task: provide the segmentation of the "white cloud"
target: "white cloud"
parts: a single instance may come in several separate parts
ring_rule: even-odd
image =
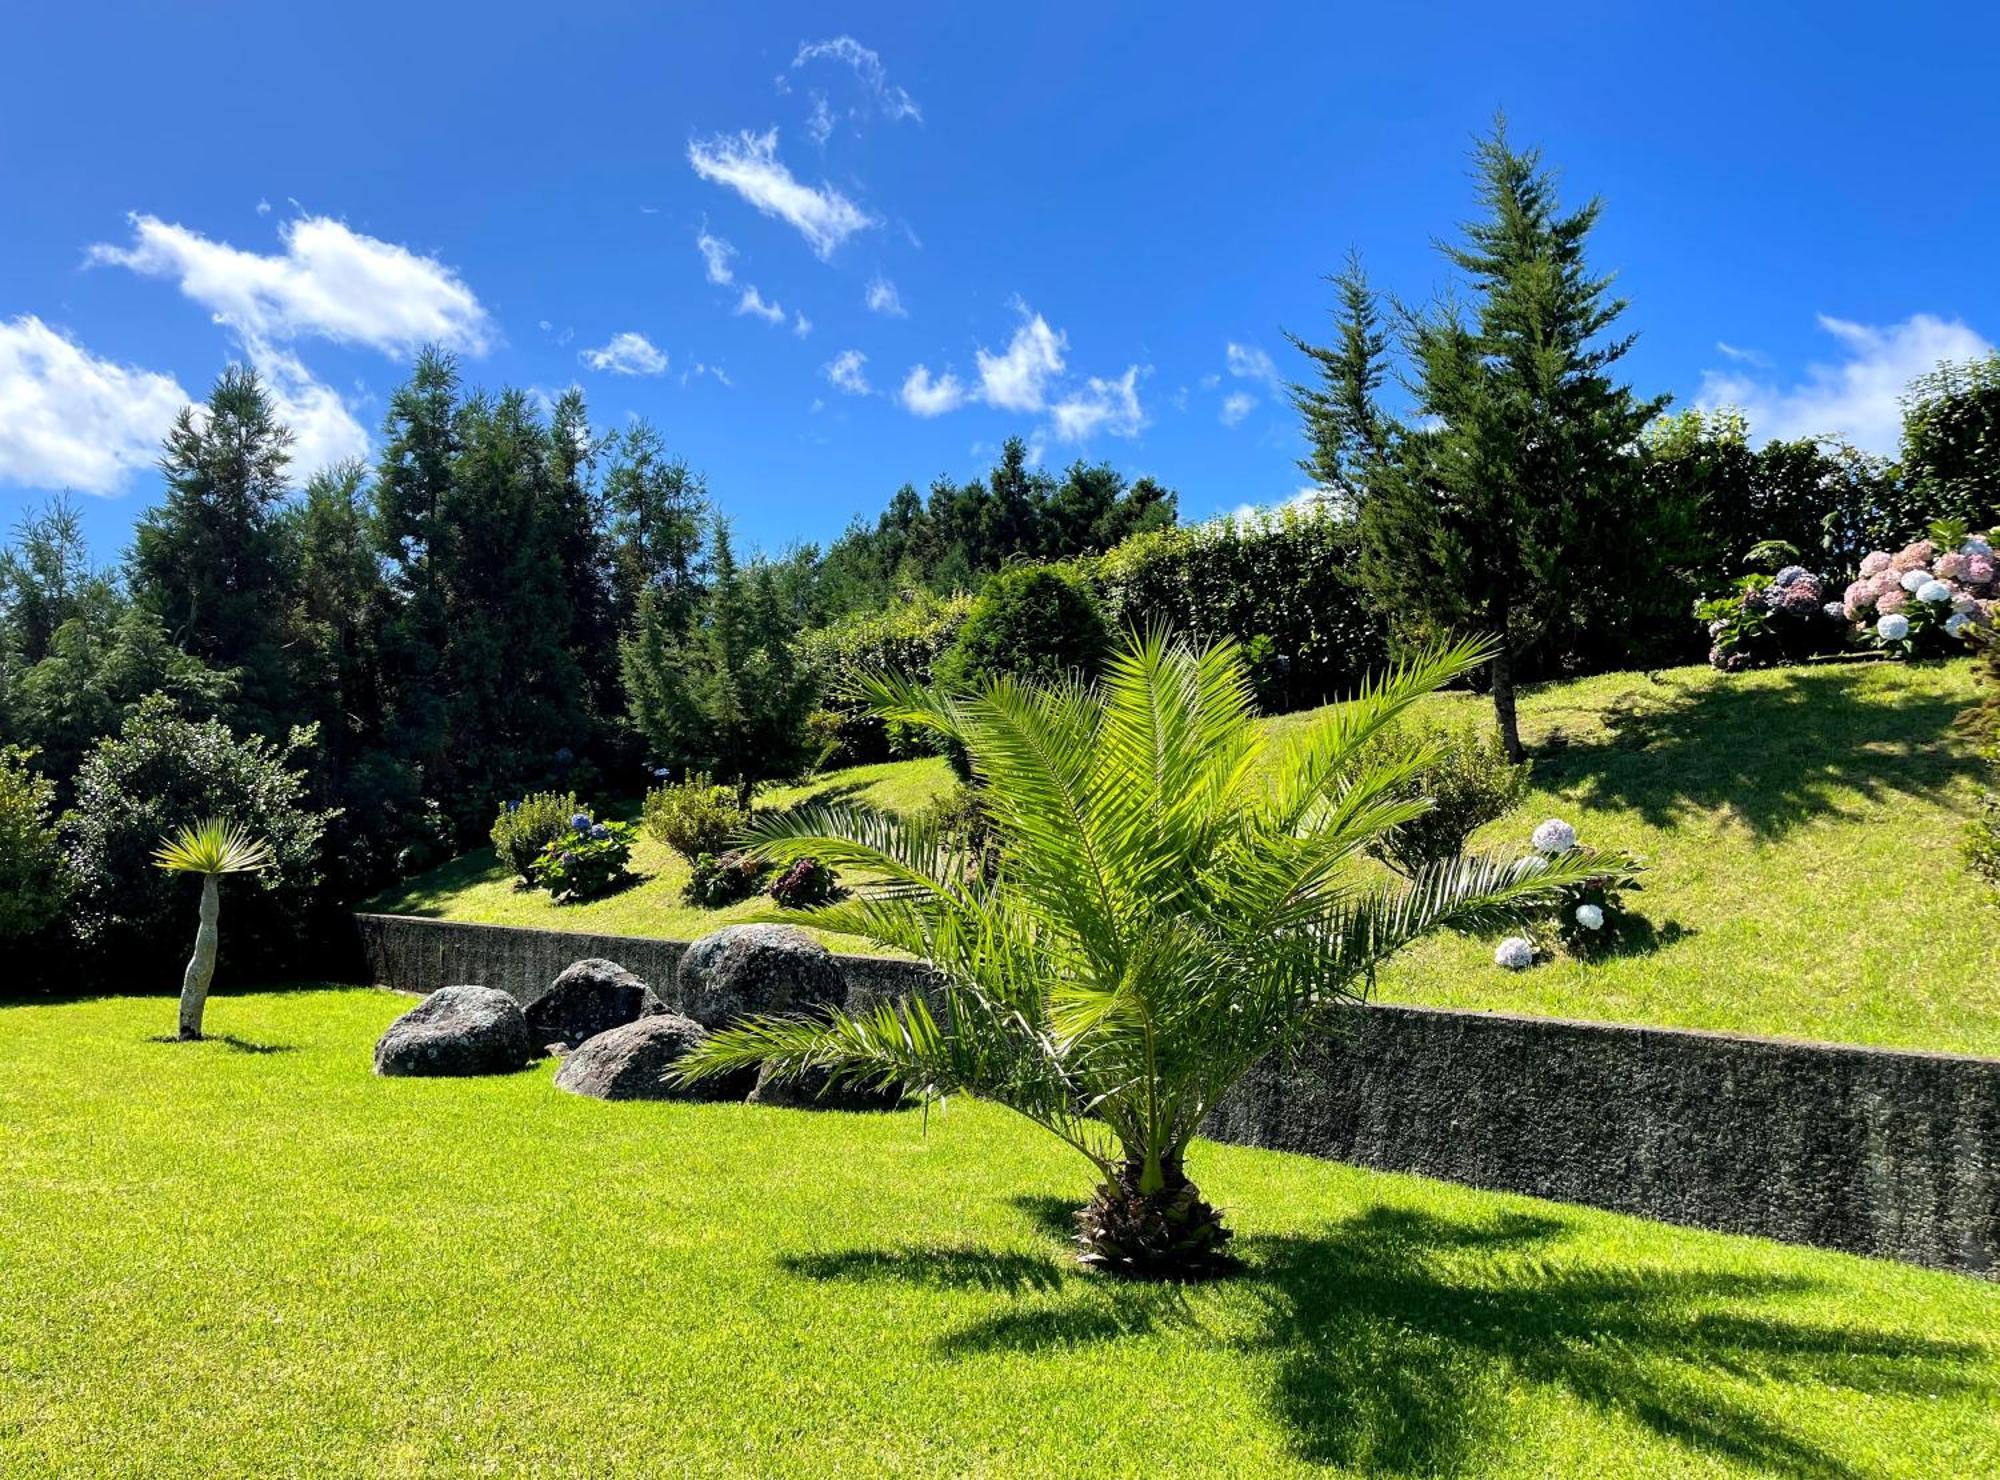
[[[1005,354],[994,355],[982,347],[977,353],[981,398],[996,408],[1024,412],[1039,412],[1046,404],[1046,385],[1065,368],[1063,352],[1067,345],[1066,336],[1051,329],[1045,320],[1022,305],[1021,310],[1025,321],[1016,331]]]
[[[1232,427],[1239,425],[1247,416],[1257,403],[1255,397],[1245,392],[1233,392],[1224,398],[1219,413],[1221,424]]]
[[[865,293],[865,305],[871,311],[891,317],[907,317],[907,312],[900,300],[898,291],[894,283],[878,275],[869,284]]]
[[[293,352],[253,340],[246,351],[273,404],[276,417],[294,432],[288,475],[299,484],[324,467],[349,458],[365,458],[370,452],[370,437],[347,400],[331,387],[315,379]]]
[[[810,335],[813,327],[813,322],[801,312],[795,311],[794,317],[793,332],[797,337],[804,338]]]
[[[849,348],[823,367],[823,372],[830,383],[839,390],[850,395],[865,396],[871,394],[871,388],[863,369],[868,356],[857,350]]]
[[[1912,379],[1933,369],[1940,361],[1970,359],[1992,353],[1993,344],[1962,322],[1919,313],[1897,324],[1874,327],[1819,314],[1818,326],[1839,341],[1845,354],[1840,362],[1807,365],[1803,380],[1786,385],[1733,372],[1706,371],[1695,401],[1705,409],[1728,404],[1741,407],[1755,435],[1769,440],[1838,434],[1869,451],[1892,455],[1899,447],[1901,423],[1900,397]]]
[[[1718,340],[1715,345],[1716,350],[1729,359],[1761,367],[1769,367],[1771,363],[1770,358],[1761,352],[1736,346],[1724,341]]]
[[[966,387],[949,369],[934,378],[926,366],[919,364],[911,370],[902,385],[899,397],[905,409],[920,417],[930,418],[955,410],[967,399]]]
[[[1054,429],[1059,439],[1068,442],[1084,441],[1100,430],[1114,436],[1134,437],[1145,423],[1136,390],[1139,367],[1134,364],[1118,379],[1088,378],[1084,387],[1057,402],[1050,408]]]
[[[814,92],[812,96],[812,110],[808,117],[806,128],[815,143],[823,148],[834,131],[837,122],[824,93]]]
[[[726,388],[733,388],[734,382],[723,368],[697,361],[683,371],[678,381],[684,388],[692,380],[706,376],[714,379]]]
[[[256,212],[259,216],[266,216],[270,214],[272,210],[272,206],[268,199],[264,198],[260,198],[255,208]]]
[[[0,480],[37,488],[67,487],[94,494],[118,493],[134,470],[150,467],[158,456],[160,440],[189,397],[172,377],[98,358],[33,315],[0,323]]]
[[[903,87],[890,84],[879,54],[849,36],[843,35],[827,41],[801,44],[792,66],[795,71],[818,59],[836,60],[851,67],[883,115],[894,121],[909,120],[921,122],[922,116],[919,106]]]
[[[816,189],[797,180],[776,154],[778,131],[775,126],[760,136],[745,130],[733,136],[719,135],[706,141],[690,141],[688,159],[699,177],[733,189],[762,213],[782,219],[801,233],[817,257],[826,260],[848,237],[879,222],[827,183]]]
[[[269,344],[309,336],[365,346],[403,357],[429,342],[480,356],[498,341],[497,331],[471,288],[448,266],[400,245],[364,235],[331,218],[302,216],[279,226],[285,252],[271,256],[242,250],[148,215],[132,215],[134,238],[129,248],[100,243],[89,250],[88,261],[123,266],[145,275],[176,280],[182,292],[246,338]]]
[[[1284,388],[1270,355],[1260,348],[1230,342],[1226,346],[1226,362],[1229,373],[1234,377],[1254,380],[1265,384],[1274,392],[1282,393]]]
[[[665,373],[669,363],[668,355],[654,345],[642,334],[630,330],[616,334],[602,347],[583,350],[579,356],[581,362],[596,370],[620,375],[655,376]]]
[[[727,241],[710,234],[705,227],[697,236],[696,245],[704,260],[706,277],[711,284],[728,285],[733,283],[734,278],[731,260],[736,254],[736,249]]]
[[[784,323],[786,313],[779,304],[765,300],[754,285],[746,285],[734,311],[737,316],[754,315],[773,325]]]

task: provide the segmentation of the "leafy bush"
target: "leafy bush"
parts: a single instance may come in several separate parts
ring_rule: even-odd
[[[1549,950],[1551,936],[1572,955],[1586,960],[1608,953],[1641,920],[1624,906],[1623,891],[1641,888],[1637,880],[1645,865],[1624,853],[1583,854],[1574,827],[1559,819],[1548,819],[1535,828],[1529,841],[1548,868],[1582,855],[1601,859],[1605,869],[1566,885],[1551,903],[1545,916],[1535,921],[1528,940],[1532,953]],[[1521,961],[1518,949],[1508,950],[1518,936],[1504,943],[1495,960],[1513,970],[1532,963],[1533,955]]]
[[[932,800],[921,821],[935,833],[945,848],[963,859],[962,873],[967,883],[991,884],[997,876],[1000,863],[1000,840],[982,791],[978,786],[962,783]]]
[[[2000,743],[1985,751],[1992,785],[1982,794],[1979,803],[1980,813],[1968,824],[1965,849],[1969,868],[2000,891]]]
[[[643,810],[644,831],[691,862],[704,854],[719,855],[750,820],[748,811],[739,802],[735,788],[716,784],[708,775],[697,774],[680,783],[669,783],[654,787],[646,794]]]
[[[1414,878],[1422,869],[1460,857],[1470,836],[1480,827],[1503,816],[1519,804],[1529,785],[1531,764],[1510,762],[1499,734],[1469,722],[1456,732],[1424,727],[1392,726],[1372,748],[1367,758],[1369,764],[1404,765],[1428,753],[1436,757],[1394,791],[1404,799],[1429,798],[1431,810],[1379,837],[1370,847],[1370,854],[1405,876]]]
[[[0,943],[14,949],[42,935],[56,924],[70,895],[70,878],[54,822],[55,784],[30,768],[31,753],[20,747],[0,747]]]
[[[630,822],[595,822],[587,812],[579,811],[570,818],[567,833],[548,842],[533,865],[533,881],[558,901],[575,902],[597,898],[629,882],[629,857],[637,828]]]
[[[705,853],[692,860],[690,878],[682,890],[682,898],[687,903],[698,908],[721,909],[747,898],[759,888],[768,866],[754,855],[743,851],[731,851],[720,855]]]
[[[1074,568],[1020,565],[997,572],[983,587],[951,648],[938,660],[933,677],[947,689],[966,691],[1002,675],[1041,682],[1074,675],[1094,676],[1108,647],[1110,633],[1094,594]]]
[[[1356,583],[1357,553],[1354,525],[1322,506],[1296,507],[1253,518],[1228,519],[1136,536],[1089,565],[1113,627],[1144,631],[1163,624],[1208,641],[1228,636],[1243,644],[1249,675],[1265,712],[1287,712],[1350,694],[1364,674],[1383,665],[1386,654],[1385,626]]]
[[[581,810],[576,793],[537,792],[502,805],[491,827],[490,838],[498,857],[526,883],[535,883],[534,868],[548,844],[571,831],[571,818]]]
[[[324,828],[334,813],[311,808],[307,774],[292,764],[316,745],[316,727],[295,728],[283,747],[255,737],[238,740],[218,721],[191,722],[163,695],[144,699],[116,736],[99,741],[78,772],[76,804],[66,824],[70,862],[79,887],[78,924],[85,941],[116,970],[136,970],[164,986],[176,981],[185,946],[186,882],[152,866],[159,838],[204,818],[219,818],[267,840],[273,860],[231,903],[230,950],[222,965],[234,976],[299,962],[314,933]]]
[[[937,662],[954,643],[974,604],[969,594],[943,598],[922,594],[903,599],[882,611],[856,615],[803,635],[798,643],[802,664],[810,671],[840,743],[839,758],[848,765],[937,753],[927,733],[876,719],[853,693],[857,679],[894,673],[917,682],[931,681]]]
[[[1791,563],[1773,575],[1754,573],[1740,578],[1729,595],[1697,601],[1693,615],[1706,626],[1711,642],[1708,657],[1712,666],[1728,672],[1839,651],[1848,633],[1840,603],[1828,601],[1826,583],[1802,567]]]
[[[2000,610],[2000,563],[1988,538],[1968,535],[1961,524],[1941,520],[1926,536],[1894,554],[1879,549],[1865,556],[1842,601],[1845,616],[1862,626],[1864,637],[1887,652],[1906,657],[1939,656],[1961,650],[1982,631],[1992,629]]]
[[[831,903],[844,895],[834,870],[819,860],[810,856],[794,859],[770,886],[768,893],[782,908],[798,910],[812,908]]]

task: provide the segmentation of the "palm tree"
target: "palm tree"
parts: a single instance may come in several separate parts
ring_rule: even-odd
[[[272,865],[274,860],[268,844],[234,825],[212,818],[183,829],[173,838],[163,837],[154,857],[155,865],[170,872],[203,875],[203,885],[195,950],[186,967],[179,1005],[179,1039],[200,1040],[203,1014],[217,955],[219,900],[217,879],[224,874],[258,871]]]
[[[872,882],[847,899],[809,912],[804,922],[913,954],[936,973],[933,991],[857,1010],[750,1019],[715,1033],[681,1068],[690,1081],[760,1063],[782,1076],[821,1072],[835,1084],[898,1085],[924,1096],[970,1092],[1013,1108],[1087,1157],[1101,1176],[1095,1197],[1078,1215],[1083,1263],[1127,1274],[1188,1279],[1228,1270],[1227,1229],[1184,1172],[1185,1149],[1212,1106],[1255,1062],[1309,1025],[1365,1000],[1376,966],[1404,944],[1441,926],[1485,928],[1552,901],[1562,888],[1624,866],[1602,856],[1462,858],[1390,884],[1360,861],[1368,844],[1428,807],[1404,788],[1437,757],[1421,748],[1383,760],[1367,743],[1409,706],[1492,656],[1483,642],[1437,647],[1279,742],[1258,725],[1237,646],[1196,647],[1160,634],[1129,637],[1099,685],[997,681],[958,698],[889,679],[865,686],[877,716],[926,728],[965,749],[1003,845],[999,874],[990,883],[929,826],[838,803],[771,815],[752,825],[747,841],[774,861],[810,854]]]

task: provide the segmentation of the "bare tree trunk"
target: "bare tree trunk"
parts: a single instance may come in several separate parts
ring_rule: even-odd
[[[1518,763],[1525,757],[1520,739],[1517,712],[1513,654],[1504,641],[1491,662],[1491,689],[1497,724],[1507,757],[1511,762]]]
[[[183,1040],[199,1040],[202,1036],[202,1024],[205,1004],[216,961],[218,942],[219,891],[216,875],[204,875],[200,907],[200,920],[194,952],[186,967],[179,1007],[179,1037]]]

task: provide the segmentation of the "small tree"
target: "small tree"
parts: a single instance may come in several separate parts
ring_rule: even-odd
[[[162,840],[153,860],[159,868],[171,873],[200,875],[203,880],[196,945],[185,970],[179,1004],[179,1038],[184,1041],[201,1040],[204,1010],[218,951],[219,879],[223,874],[256,872],[272,866],[274,859],[267,844],[235,826],[213,817]]]

